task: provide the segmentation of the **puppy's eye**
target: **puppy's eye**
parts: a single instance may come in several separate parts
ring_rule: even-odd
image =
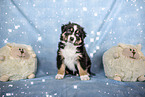
[[[132,49],[129,50],[132,51]]]

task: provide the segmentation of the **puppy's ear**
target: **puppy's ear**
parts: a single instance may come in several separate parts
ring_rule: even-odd
[[[68,25],[63,25],[61,26],[61,30],[63,33],[66,29],[66,26]]]
[[[82,38],[84,39],[86,36],[86,32],[85,34],[84,28],[81,28],[81,29],[83,33]]]

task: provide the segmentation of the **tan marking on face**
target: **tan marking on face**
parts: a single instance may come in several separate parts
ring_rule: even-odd
[[[65,40],[65,34],[67,32],[62,33],[63,40]]]
[[[81,37],[79,41],[76,41],[76,44],[80,44],[82,42]]]
[[[56,74],[59,74],[64,75],[65,73],[65,67],[67,67],[63,64],[62,64],[60,69],[58,69],[58,73]]]

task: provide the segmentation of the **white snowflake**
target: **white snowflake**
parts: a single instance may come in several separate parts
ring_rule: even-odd
[[[132,2],[136,2],[136,0],[131,0]]]
[[[37,5],[33,4],[33,8],[34,7]]]
[[[56,96],[57,94],[58,93],[53,94]]]
[[[21,94],[24,94],[26,92],[21,92]]]
[[[74,89],[77,89],[77,85],[74,85]]]
[[[106,85],[109,85],[109,83],[106,83]]]
[[[121,20],[121,17],[118,17],[118,20]]]
[[[105,8],[102,8],[102,10],[105,10]]]
[[[64,2],[67,2],[67,0],[64,0]]]
[[[94,16],[98,16],[98,14],[96,13],[94,13]]]
[[[57,29],[54,30],[57,32]]]
[[[94,42],[94,38],[90,38],[90,42]]]
[[[143,9],[142,5],[141,7],[140,5],[140,9]]]
[[[87,7],[83,7],[83,11],[87,11]]]
[[[101,48],[98,46],[96,46],[96,49],[99,50]]]
[[[35,82],[31,82],[32,86],[34,83]]]
[[[56,0],[53,0],[53,2],[56,2]]]
[[[90,53],[90,57],[93,58],[93,53]]]
[[[136,9],[136,11],[139,11],[139,9]]]
[[[94,34],[94,31],[91,31],[91,34]]]
[[[6,93],[6,96],[12,96],[12,93]]]
[[[38,37],[38,41],[41,41],[42,39],[42,37]]]
[[[142,24],[138,23],[137,26],[140,26]]]
[[[15,25],[15,29],[18,29],[20,26],[21,25]]]
[[[86,49],[88,47],[90,46],[87,44],[85,44]]]
[[[96,37],[96,40],[99,40],[99,37]]]
[[[37,52],[40,53],[40,51]]]
[[[42,82],[45,82],[45,79],[42,79]]]
[[[97,32],[97,35],[100,35],[100,32]]]
[[[9,32],[12,32],[12,29],[8,29]]]
[[[4,43],[7,43],[8,42],[8,38],[7,37],[4,41]]]
[[[10,83],[8,87],[13,87],[12,83],[11,85]]]

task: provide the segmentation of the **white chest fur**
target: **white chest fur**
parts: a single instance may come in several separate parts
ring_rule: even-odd
[[[73,44],[69,43],[67,43],[66,42],[65,47],[64,49],[61,49],[62,54],[64,58],[64,62],[67,67],[71,70],[76,71],[75,66],[76,63],[77,65],[77,57],[80,55],[76,53],[77,49],[76,48]]]

